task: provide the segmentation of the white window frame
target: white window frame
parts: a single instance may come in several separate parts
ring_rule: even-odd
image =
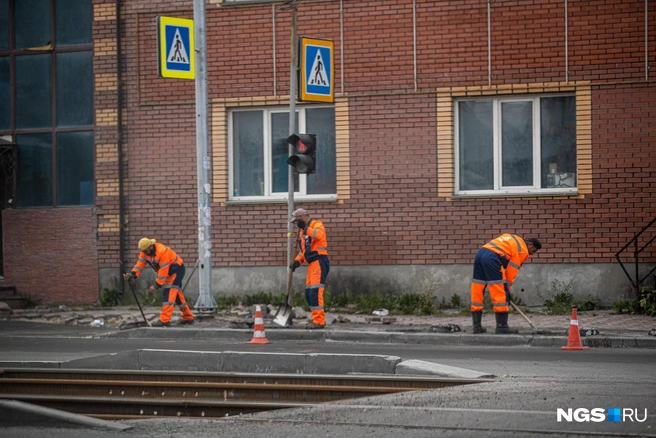
[[[289,107],[259,107],[241,108],[237,107],[229,110],[228,119],[228,148],[229,170],[229,202],[255,203],[286,202],[288,197],[288,191],[280,192],[272,192],[272,139],[271,135],[272,115],[278,113],[289,113]],[[234,112],[245,112],[254,111],[263,112],[264,152],[264,180],[263,195],[255,196],[234,196],[234,180],[233,117]],[[300,174],[298,191],[294,191],[294,200],[304,201],[333,202],[337,200],[337,194],[307,194],[307,179],[308,175]],[[295,111],[298,116],[298,133],[306,133],[306,109],[335,108],[331,105],[314,105],[310,106],[296,106]]]
[[[281,0],[223,0],[222,5],[223,6],[228,6],[237,5],[248,4],[269,3],[279,2]]]
[[[562,187],[552,188],[541,188],[541,126],[540,99],[552,97],[576,97],[575,93],[557,93],[559,94],[527,95],[515,95],[495,97],[483,96],[468,98],[459,98],[454,100],[454,137],[455,187],[454,196],[471,197],[516,196],[531,195],[567,195],[578,194],[578,170],[577,174],[577,186],[569,188]],[[460,127],[458,102],[471,101],[491,101],[493,105],[493,143],[494,165],[494,188],[483,190],[460,190],[460,157],[459,135]],[[532,120],[533,132],[533,186],[510,186],[506,187],[502,185],[502,155],[501,151],[502,113],[501,109],[503,103],[512,102],[524,102],[531,101],[533,116]]]

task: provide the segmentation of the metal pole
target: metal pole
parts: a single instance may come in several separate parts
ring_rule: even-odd
[[[210,202],[210,173],[211,163],[208,151],[209,138],[208,131],[208,102],[207,79],[206,42],[206,21],[205,0],[194,0],[194,18],[196,62],[195,88],[196,96],[196,133],[197,167],[198,215],[199,260],[200,264],[199,281],[199,296],[194,308],[201,313],[216,313],[217,305],[212,295],[211,274],[211,225]]]
[[[289,132],[290,136],[295,133],[295,100],[297,76],[297,37],[296,33],[297,27],[297,4],[296,0],[292,0],[291,6],[292,12],[291,39],[290,86]],[[294,208],[294,177],[291,164],[288,168],[288,211],[287,218],[291,218]],[[287,220],[288,235],[287,250],[287,261],[288,271],[294,257],[293,250],[293,229],[294,225]],[[290,156],[294,153],[291,143],[288,147],[288,155]],[[291,293],[288,297],[288,305],[292,304]]]
[[[121,264],[120,273],[123,274],[123,270],[122,265],[125,258],[125,216],[124,167],[123,150],[122,121],[123,117],[122,108],[122,49],[121,51],[122,43],[121,0],[116,0],[115,5],[116,11],[116,32],[117,44],[116,48],[117,78],[117,143],[118,160],[119,206],[119,263]],[[125,282],[120,280],[121,288],[121,294],[125,294]]]

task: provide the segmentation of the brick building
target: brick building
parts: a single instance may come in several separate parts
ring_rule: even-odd
[[[429,293],[448,298],[455,293],[468,303],[473,255],[482,244],[504,232],[540,238],[544,248],[524,266],[516,284],[524,303],[540,304],[554,279],[571,286],[576,296],[597,296],[606,304],[632,295],[632,288],[614,254],[656,216],[656,81],[651,67],[656,62],[656,0],[626,0],[299,0],[297,34],[334,41],[334,103],[297,102],[298,131],[318,134],[318,174],[298,177],[295,203],[326,223],[332,268],[327,287],[333,292]],[[172,246],[192,267],[198,255],[198,223],[194,81],[158,77],[157,16],[193,18],[192,1],[76,0],[68,8],[56,0],[40,0],[42,10],[27,10],[16,0],[1,0],[0,30],[0,97],[11,104],[0,110],[0,138],[18,153],[15,196],[2,206],[3,283],[44,302],[93,303],[104,287],[119,287],[120,260],[129,268],[137,257],[136,242],[145,235]],[[277,0],[209,0],[206,5],[211,175],[213,294],[281,292],[285,286],[287,194],[286,142],[289,110],[291,10]],[[653,243],[640,253],[641,273],[656,264],[656,251]],[[31,16],[47,11],[49,19],[32,24]],[[31,93],[35,87],[51,97],[44,102]],[[199,295],[193,279],[186,294]],[[302,289],[302,275],[296,275],[296,289]],[[644,236],[654,238],[654,226]]]

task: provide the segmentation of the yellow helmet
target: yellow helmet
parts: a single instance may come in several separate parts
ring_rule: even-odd
[[[138,242],[138,247],[140,251],[144,251],[156,243],[156,240],[154,239],[143,238]]]

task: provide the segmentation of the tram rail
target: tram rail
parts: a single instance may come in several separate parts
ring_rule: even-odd
[[[282,409],[313,406],[317,404],[364,397],[412,391],[436,389],[482,382],[486,379],[458,379],[412,376],[364,375],[313,375],[150,371],[16,368],[0,370],[0,399],[10,399],[104,419],[121,419],[167,417],[196,417],[215,418]]]

